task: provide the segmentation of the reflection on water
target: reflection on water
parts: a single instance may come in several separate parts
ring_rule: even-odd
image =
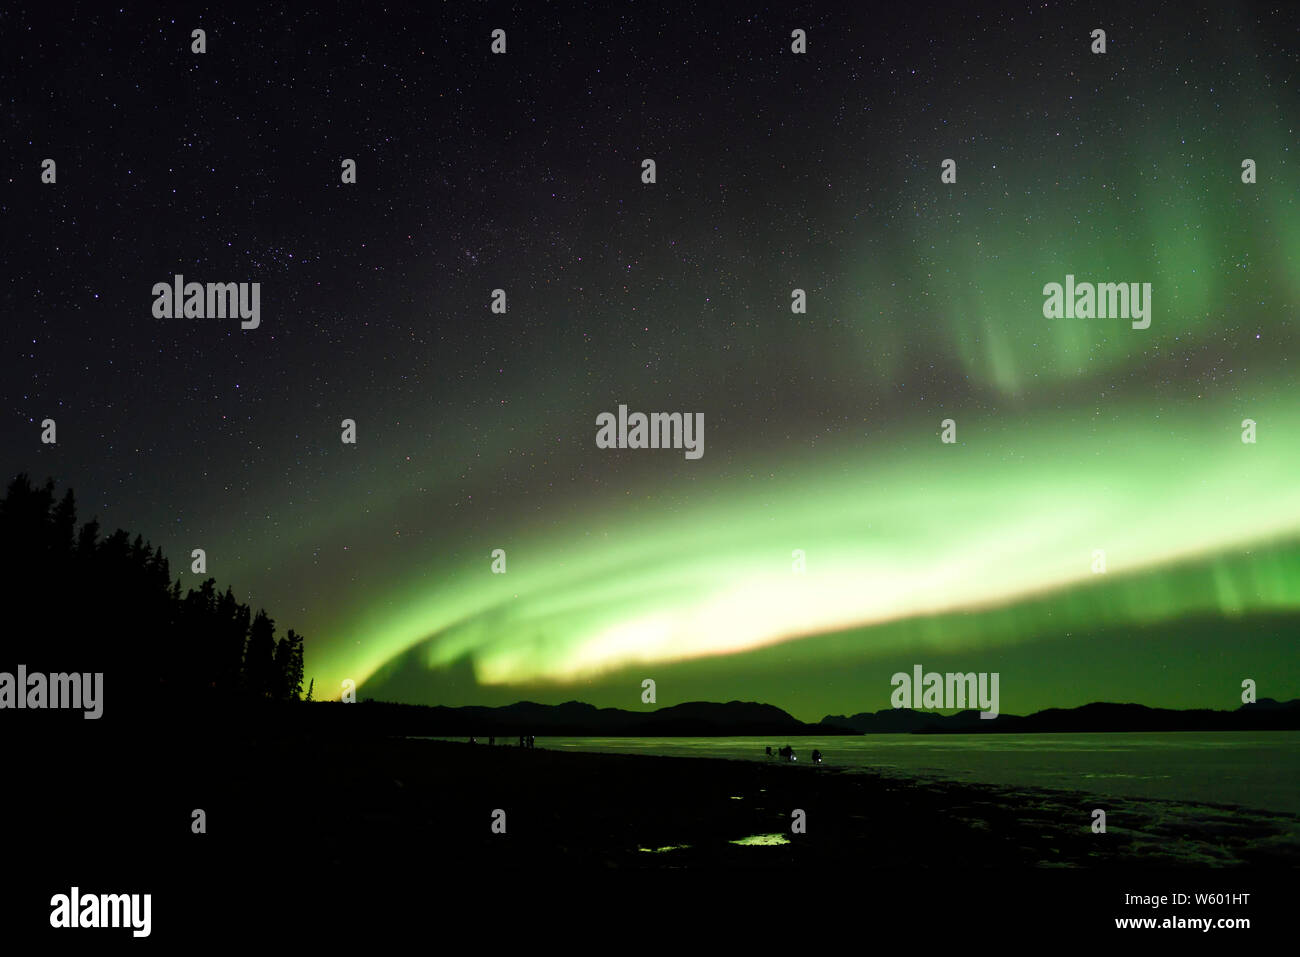
[[[789,844],[790,842],[783,834],[777,833],[762,834],[755,835],[741,839],[730,841],[729,843],[737,845],[754,846],[768,846]]]

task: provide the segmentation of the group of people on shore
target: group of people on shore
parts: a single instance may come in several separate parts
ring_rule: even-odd
[[[787,745],[778,749],[774,752],[771,746],[766,746],[766,754],[769,758],[778,756],[783,759],[789,762],[794,762],[798,760],[792,747]],[[822,763],[822,754],[818,749],[814,749],[811,753],[811,762],[818,764]]]

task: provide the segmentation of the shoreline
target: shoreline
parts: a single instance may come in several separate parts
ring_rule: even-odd
[[[913,760],[910,747],[878,748],[870,735],[852,739],[863,747],[848,746],[841,736],[793,742],[799,745],[797,768],[815,767],[817,771],[869,772],[879,777],[922,786],[929,782],[981,785],[1004,791],[1027,790],[1089,795],[1098,802],[1157,802],[1237,809],[1255,814],[1300,816],[1300,791],[1281,769],[1293,764],[1293,746],[1282,755],[1254,753],[1250,748],[1269,746],[1257,737],[1298,734],[1287,732],[1236,732],[1255,735],[1236,766],[1221,767],[1216,775],[1197,777],[1190,767],[1163,767],[1165,775],[1153,770],[1140,746],[1125,756],[1044,769],[1073,753],[1069,744],[1061,751],[1054,750],[1055,741],[1043,751],[1031,743],[1041,734],[1016,735],[1010,765],[972,761],[963,751],[934,753],[924,750],[936,744],[929,736],[917,744],[923,759]],[[710,736],[653,738],[549,736],[537,739],[538,747],[570,753],[670,756],[743,761],[785,767],[785,761],[763,755],[763,746],[777,747],[773,739],[761,736]],[[1170,733],[1128,732],[1139,736],[1154,735],[1163,740],[1142,742],[1159,759],[1171,745],[1163,739]],[[467,743],[465,737],[401,735],[404,739]],[[813,744],[823,752],[825,763],[816,767],[808,761]],[[1085,750],[1096,750],[1095,733],[1079,733]],[[1254,777],[1240,778],[1242,765],[1254,769]],[[509,739],[495,747],[517,747]],[[1300,747],[1300,737],[1285,743]],[[1260,761],[1268,763],[1269,772],[1256,765]],[[1107,784],[1107,780],[1123,780],[1120,785]],[[477,745],[491,748],[482,737]]]
[[[793,867],[844,864],[878,867],[927,867],[926,858],[972,867],[1039,868],[1295,866],[1300,863],[1300,815],[1197,802],[1098,797],[1083,791],[973,783],[843,767],[777,764],[755,759],[671,756],[504,747],[458,742],[388,738],[381,752],[416,773],[394,778],[393,794],[424,795],[449,770],[466,784],[455,801],[470,828],[460,845],[508,867],[547,853],[573,863],[621,867]],[[375,827],[398,826],[405,816],[395,810],[373,809]],[[489,833],[489,810],[506,811],[506,834]],[[1092,811],[1099,806],[1106,811],[1106,833],[1092,833]],[[791,833],[794,810],[805,811],[806,833]],[[771,843],[735,843],[777,834]],[[481,835],[474,836],[472,821],[481,814]]]
[[[363,900],[385,914],[425,915],[431,894],[452,918],[486,919],[494,932],[507,912],[543,921],[573,909],[633,917],[665,908],[744,907],[830,914],[842,906],[858,914],[869,898],[880,919],[931,919],[936,906],[971,923],[1005,913],[1024,924],[1114,930],[1113,917],[1151,912],[1125,905],[1124,893],[1254,891],[1247,914],[1283,913],[1300,871],[1300,818],[1218,806],[1158,801],[1108,801],[1106,834],[1091,832],[1092,797],[1079,792],[896,778],[866,770],[724,758],[576,752],[259,727],[156,725],[123,752],[118,734],[77,752],[76,761],[38,737],[14,742],[25,783],[11,805],[8,851],[26,875],[14,911],[47,924],[50,898],[70,888],[152,892],[158,933],[182,938],[227,913],[241,941],[271,920],[332,927]],[[803,810],[807,833],[790,833],[794,810]],[[494,811],[504,811],[505,833],[493,833]],[[191,814],[202,808],[206,829],[193,831]]]
[[[411,865],[412,847],[447,866],[475,872],[563,867],[581,869],[926,869],[944,867],[1027,872],[1058,868],[1089,871],[1300,866],[1300,815],[1211,803],[1099,797],[1080,790],[996,785],[830,765],[784,764],[759,759],[607,753],[479,744],[360,734],[326,735],[285,728],[190,727],[179,738],[162,731],[136,741],[129,784],[95,788],[95,816],[106,824],[90,834],[66,826],[84,814],[87,782],[122,782],[121,753],[112,748],[88,748],[74,765],[30,738],[16,756],[29,773],[14,819],[24,821],[16,843],[99,870],[101,861],[133,860],[153,874],[159,867],[234,873],[288,841],[324,867],[399,872]],[[190,833],[193,808],[204,809],[208,829],[201,837]],[[1093,833],[1093,811],[1106,813],[1106,833]],[[504,811],[504,833],[493,833],[495,811]],[[795,811],[803,811],[804,833],[792,833]]]

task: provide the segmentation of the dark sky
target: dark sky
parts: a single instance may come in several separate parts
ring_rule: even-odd
[[[349,676],[383,697],[453,704],[575,698],[639,708],[642,677],[656,677],[660,705],[699,698],[768,700],[805,718],[888,706],[889,675],[914,664],[1004,672],[1004,712],[1104,699],[1232,708],[1242,679],[1267,674],[1272,697],[1300,695],[1293,634],[1300,598],[1300,415],[1294,404],[1300,269],[1296,15],[1284,5],[607,5],[490,4],[289,10],[279,5],[162,15],[137,6],[65,12],[34,5],[0,11],[4,247],[0,467],[73,487],[83,514],[160,543],[188,588],[190,550],[206,549],[209,575],[307,637],[307,672],[330,697]],[[155,318],[151,288],[180,274],[191,282],[260,282],[260,327],[225,318]],[[597,448],[596,416],[628,410],[704,415],[704,451]],[[1150,328],[1120,318],[1046,318],[1044,284],[1081,281],[1152,283]],[[41,444],[43,419],[57,421],[57,445]],[[1258,444],[1241,442],[1244,418],[1258,422]],[[794,28],[807,30],[807,54],[790,51]],[[357,183],[341,183],[342,159],[357,161]],[[1107,31],[1106,53],[1090,52],[1092,29]],[[489,51],[494,28],[506,30],[506,54]],[[1256,161],[1258,182],[1241,182],[1242,159]],[[343,419],[356,420],[357,443],[341,442]],[[43,159],[56,160],[56,183],[41,183]],[[791,312],[793,289],[806,291],[807,313]],[[206,30],[206,53],[191,52],[194,28]],[[641,182],[643,159],[656,161],[656,183]]]

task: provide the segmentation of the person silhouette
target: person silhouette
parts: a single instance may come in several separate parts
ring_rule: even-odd
[[[820,751],[816,749],[814,749],[811,754],[811,758],[812,762],[820,764],[822,761],[822,755]]]

